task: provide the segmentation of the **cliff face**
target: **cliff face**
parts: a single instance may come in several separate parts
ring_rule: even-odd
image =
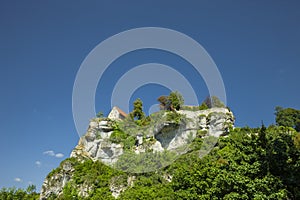
[[[60,170],[57,170],[53,171],[53,173],[48,174],[48,175],[44,181],[41,192],[40,197],[40,199],[46,199],[52,195],[54,195],[53,194],[58,196],[61,195],[62,192],[64,187],[71,178],[74,171],[74,167],[72,165],[69,161],[63,161],[58,169]]]
[[[109,116],[114,116],[109,118],[96,118],[91,120],[86,134],[80,138],[78,144],[71,153],[70,157],[82,162],[88,159],[95,161],[99,160],[107,165],[112,166],[127,152],[131,151],[137,154],[156,152],[174,152],[177,154],[184,154],[188,149],[189,143],[197,137],[202,137],[213,136],[217,137],[225,134],[229,129],[233,127],[234,121],[234,117],[231,111],[226,108],[215,108],[198,111],[181,110],[176,113],[170,113],[176,117],[170,117],[168,112],[162,113],[158,117],[154,115],[151,124],[141,129],[133,127],[129,128],[123,120],[124,113],[118,119],[118,110],[114,108]],[[61,164],[60,170],[48,175],[43,184],[41,194],[41,199],[47,199],[51,194],[60,195],[67,183],[71,180],[74,169],[70,163],[66,161]],[[127,133],[127,136],[135,140],[131,146],[122,141],[117,141],[112,139],[116,135],[115,131],[120,130]],[[77,186],[81,196],[88,196],[88,192],[92,187],[89,185]],[[120,188],[113,185],[109,188],[116,198],[125,187]],[[121,128],[116,126],[117,122],[122,122]]]
[[[207,131],[207,135],[209,135],[218,137],[226,132],[234,123],[234,116],[227,108],[213,108],[208,110],[198,111],[193,111],[181,110],[177,112],[185,117],[184,124],[178,124],[173,121],[162,120],[153,125],[148,127],[146,130],[139,132],[134,136],[136,139],[136,152],[142,151],[143,141],[148,137],[154,137],[155,141],[149,148],[155,151],[159,151],[177,149],[183,145],[188,144],[188,139],[195,139],[197,131]],[[99,160],[109,165],[115,163],[122,154],[124,150],[122,144],[114,143],[110,141],[110,137],[114,130],[112,126],[113,121],[109,118],[105,119],[95,119],[90,122],[87,133],[82,137],[80,139],[78,144],[72,152],[70,156],[75,158],[88,157],[95,161]]]
[[[117,144],[110,141],[110,137],[113,132],[114,128],[112,127],[112,123],[111,119],[107,118],[108,119],[95,119],[90,122],[88,130],[86,134],[82,137],[80,139],[78,144],[72,152],[70,157],[74,157],[80,159],[83,157],[91,158],[93,161],[100,160],[106,164],[111,164],[117,161],[118,157],[123,154],[123,148],[121,144]]]

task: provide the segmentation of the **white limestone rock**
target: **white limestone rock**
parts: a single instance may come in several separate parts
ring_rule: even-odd
[[[52,194],[54,194],[59,196],[62,192],[63,187],[71,180],[74,169],[69,161],[65,161],[62,165],[61,169],[57,172],[55,173],[51,176],[46,177],[46,178],[43,183],[40,196],[40,200],[45,200],[49,198]]]
[[[150,149],[154,152],[163,152],[164,150],[168,150],[178,152],[177,150],[181,148],[180,153],[185,153],[189,144],[196,136],[198,131],[208,131],[205,137],[209,135],[218,137],[224,134],[234,123],[234,115],[226,108],[214,108],[206,110],[194,111],[181,110],[177,112],[186,116],[185,123],[179,125],[174,122],[166,121],[162,120],[142,132],[134,136],[136,139],[136,146],[132,149],[137,153],[144,153]],[[98,118],[91,120],[86,134],[81,137],[77,145],[71,153],[70,157],[74,157],[80,161],[84,161],[86,159],[98,160],[108,165],[113,165],[124,152],[123,144],[118,144],[110,142],[110,137],[113,132],[112,121],[115,120],[122,120],[125,115],[119,108],[114,107],[108,117],[109,118]],[[74,169],[70,163],[65,162],[62,167],[61,171],[45,179],[41,193],[41,199],[46,199],[52,194],[60,195],[64,186],[72,179],[72,174]],[[113,196],[118,197],[122,191],[124,191],[129,184],[126,186],[119,186],[112,184],[110,188]],[[87,185],[79,185],[80,196],[87,196],[90,190],[92,190],[91,186]],[[165,177],[166,180],[171,181],[172,177]]]
[[[164,151],[164,148],[162,147],[160,142],[158,141],[156,141],[152,147],[154,153],[155,152],[160,152]]]

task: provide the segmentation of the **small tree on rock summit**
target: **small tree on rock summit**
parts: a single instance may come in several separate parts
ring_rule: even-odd
[[[132,119],[143,120],[145,117],[145,113],[143,111],[143,101],[142,103],[141,98],[140,100],[139,98],[135,100],[133,104],[134,107],[132,113],[131,111],[130,115]]]

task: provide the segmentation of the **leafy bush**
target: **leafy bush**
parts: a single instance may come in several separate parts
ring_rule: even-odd
[[[14,188],[2,188],[0,191],[0,199],[3,200],[38,200],[39,198],[39,193],[36,193],[36,186],[34,185],[29,185],[26,190],[22,189],[17,189],[13,187]]]
[[[205,136],[208,132],[207,130],[198,130],[197,133],[197,137],[201,137]]]
[[[211,144],[216,142],[216,138],[211,137],[205,138],[201,138],[204,132],[199,131],[197,136],[192,142],[191,147],[192,151],[179,157],[167,151],[160,153],[144,153],[136,154],[130,151],[126,151],[118,161],[114,167],[123,171],[118,171],[98,161],[94,162],[90,160],[81,163],[69,160],[73,164],[75,169],[72,181],[64,188],[64,197],[71,198],[82,199],[78,195],[78,185],[89,184],[93,188],[88,199],[113,199],[109,188],[111,183],[119,185],[126,185],[128,174],[134,174],[137,179],[133,182],[133,186],[129,187],[120,195],[119,199],[300,199],[300,188],[299,184],[300,176],[300,151],[295,142],[300,136],[296,131],[288,127],[271,126],[268,128],[252,128],[246,127],[233,129],[227,137],[221,137],[209,154],[202,158],[199,157],[200,149],[210,148]],[[173,182],[167,181],[162,174],[169,174]],[[3,191],[0,195],[4,195]]]
[[[209,109],[209,108],[205,102],[201,102],[203,103],[199,106],[199,110],[204,110]]]
[[[168,111],[166,116],[166,120],[170,122],[175,122],[173,123],[180,124],[182,121],[183,123],[185,118],[186,120],[185,116],[179,113],[171,111]]]
[[[135,182],[133,187],[129,188],[124,192],[120,195],[120,199],[125,200],[139,199],[148,200],[158,199],[171,200],[175,199],[174,192],[170,184],[165,181],[160,174],[154,173],[147,173],[142,176],[138,176],[137,180]]]
[[[171,92],[168,97],[169,102],[170,101],[173,108],[174,109],[179,110],[184,103],[184,100],[181,94],[177,91],[173,92]]]
[[[111,142],[120,144],[120,143],[124,145],[124,149],[129,149],[135,145],[135,137],[132,136],[120,130],[114,130],[109,139]]]
[[[125,140],[129,135],[120,130],[114,130],[112,134],[110,136],[109,140],[114,143],[118,143],[118,144]]]
[[[140,173],[144,173],[152,171],[155,171],[168,165],[172,162],[173,162],[177,155],[173,153],[165,150],[166,151],[160,152],[148,152],[137,154],[133,152],[129,151],[125,152],[118,160],[114,167],[115,167],[120,170],[124,171],[128,173],[133,173],[137,174]]]
[[[184,100],[181,94],[177,91],[173,92],[173,91],[168,95],[170,96],[161,96],[157,99],[160,103],[160,108],[163,110],[180,110],[184,103]]]

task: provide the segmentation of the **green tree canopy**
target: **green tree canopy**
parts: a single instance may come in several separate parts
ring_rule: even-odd
[[[29,185],[26,190],[21,188],[17,189],[13,187],[14,188],[4,188],[0,189],[0,199],[3,200],[38,200],[40,195],[38,194],[40,193],[36,193],[36,186],[34,185]]]
[[[96,116],[97,118],[101,118],[105,115],[102,114],[104,113],[100,111],[100,113],[99,111]]]
[[[142,103],[141,98],[140,100],[139,98],[135,100],[133,104],[134,107],[132,113],[131,111],[130,115],[133,119],[142,120],[145,118],[145,113],[143,111],[143,101]]]
[[[181,94],[177,91],[173,92],[171,92],[168,97],[168,99],[171,103],[172,108],[178,110],[179,110],[184,103],[184,100]]]
[[[290,127],[274,126],[255,128],[244,127],[231,130],[227,137],[219,137],[215,147],[205,157],[199,158],[199,149],[217,138],[209,137],[209,141],[198,136],[191,144],[190,151],[180,156],[173,162],[173,155],[166,151],[149,157],[150,152],[143,154],[126,151],[114,167],[124,170],[134,167],[136,170],[123,172],[110,167],[99,161],[86,160],[85,162],[80,162],[73,158],[65,160],[71,163],[75,170],[71,180],[64,188],[62,196],[47,199],[97,199],[114,200],[111,190],[111,186],[124,188],[118,199],[126,200],[135,199],[151,200],[156,199],[170,200],[175,199],[195,200],[202,199],[244,199],[248,200],[257,199],[300,199],[300,151],[297,140],[300,134]],[[0,190],[0,199],[31,199],[25,197],[27,193],[15,190]],[[86,185],[91,186],[89,197],[85,198],[79,196],[80,185]],[[135,173],[137,169],[144,172],[145,167],[157,166],[157,164],[163,166],[158,170],[153,172]],[[163,168],[166,158],[171,161],[170,165]],[[63,170],[62,166],[57,170],[52,175]],[[11,198],[7,195],[14,195]],[[122,140],[126,137],[121,136]]]
[[[205,110],[209,108],[205,102],[201,102],[203,103],[199,106],[199,110]]]
[[[169,96],[161,96],[157,99],[160,103],[160,106],[161,110],[179,110],[182,106],[184,104],[184,100],[182,96],[178,91],[174,91],[169,94]]]
[[[295,129],[299,132],[300,130],[300,110],[298,110],[291,108],[284,108],[277,106],[275,109],[276,120],[276,124],[280,126],[284,126],[291,127]]]

